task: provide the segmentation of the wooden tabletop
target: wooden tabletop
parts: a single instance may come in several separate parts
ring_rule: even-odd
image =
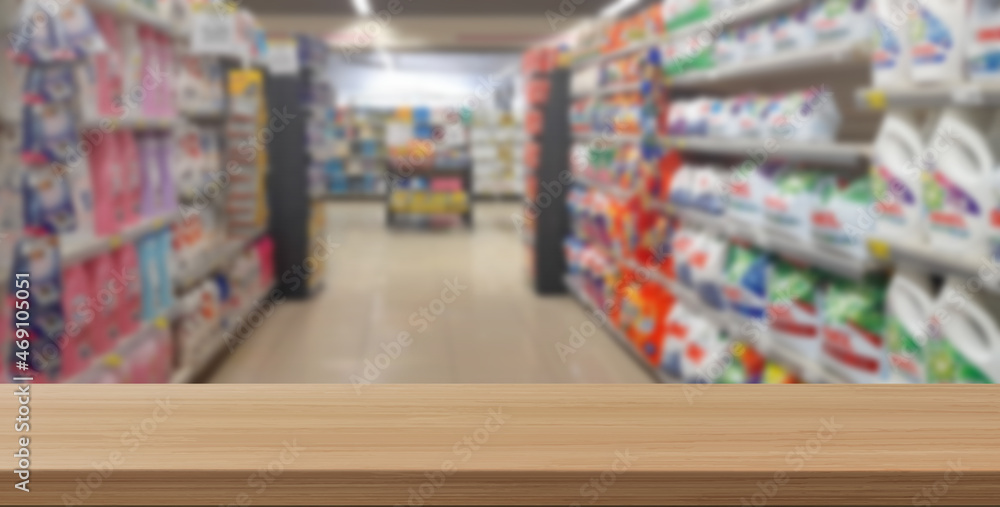
[[[643,385],[362,385],[286,385],[31,385],[30,432],[15,433],[14,423],[0,425],[3,449],[13,449],[20,437],[30,437],[30,493],[17,491],[9,471],[0,502],[9,505],[677,505],[991,505],[1000,504],[1000,386]],[[4,417],[16,418],[18,398],[5,395],[0,401]]]

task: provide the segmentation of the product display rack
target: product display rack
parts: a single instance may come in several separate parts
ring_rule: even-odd
[[[859,35],[868,25],[873,32],[876,13],[872,4],[852,4],[851,10],[840,10],[836,2],[764,1],[719,5],[710,19],[671,29],[671,17],[661,20],[668,27],[626,43],[609,44],[596,50],[580,50],[574,68],[582,78],[573,82],[573,99],[593,101],[616,100],[613,107],[622,107],[617,96],[641,90],[633,83],[602,84],[604,78],[622,71],[618,63],[652,48],[646,58],[664,59],[664,75],[659,80],[672,111],[661,110],[658,145],[682,160],[680,168],[725,164],[731,172],[739,166],[780,165],[787,175],[799,172],[813,174],[789,177],[804,181],[809,177],[837,181],[837,188],[863,192],[868,180],[878,180],[889,156],[880,151],[875,129],[885,111],[916,109],[925,112],[950,107],[978,108],[1000,105],[1000,87],[969,80],[949,86],[929,83],[873,86],[873,60],[883,58],[866,38]],[[984,368],[974,354],[951,340],[974,331],[942,330],[929,313],[922,316],[932,334],[919,351],[900,351],[898,333],[909,333],[923,321],[914,317],[903,323],[891,303],[894,296],[898,306],[901,295],[892,296],[896,279],[905,275],[930,278],[934,308],[945,309],[946,290],[965,280],[964,289],[978,294],[973,298],[980,308],[993,308],[1000,295],[1000,285],[988,251],[944,251],[914,238],[905,239],[885,236],[860,217],[856,224],[833,195],[820,193],[805,216],[810,235],[807,239],[766,217],[751,221],[723,204],[721,211],[700,193],[692,197],[679,193],[680,183],[665,187],[642,179],[627,171],[610,177],[591,174],[589,169],[575,177],[589,195],[605,196],[629,209],[653,210],[699,241],[706,237],[705,249],[721,239],[724,245],[721,278],[714,281],[726,291],[734,291],[732,275],[733,250],[757,252],[769,265],[784,262],[792,269],[817,273],[812,291],[832,294],[818,301],[814,342],[819,343],[819,352],[808,353],[783,341],[787,323],[771,321],[770,312],[758,321],[712,299],[704,280],[696,279],[693,287],[691,277],[715,276],[712,272],[680,275],[670,271],[689,268],[684,251],[675,252],[666,265],[651,265],[652,280],[689,312],[717,326],[730,344],[741,344],[753,349],[770,364],[778,364],[800,381],[820,383],[883,382],[981,382],[990,375],[963,372],[962,368]],[[786,96],[787,90],[822,83],[818,97],[832,99],[839,114],[832,140],[765,140],[766,134],[758,138],[710,136],[715,119],[708,115],[708,125],[692,136],[698,116],[685,117],[686,109],[674,118],[672,109],[700,105],[699,100],[718,101],[762,92]],[[714,24],[725,30],[738,25],[778,19],[771,27],[780,27],[779,23],[817,23],[797,30],[822,30],[841,23],[841,28],[792,45],[798,49],[775,49],[769,53],[716,62],[722,43],[711,39],[708,44],[709,63],[698,61],[680,73],[669,55],[674,42],[684,43],[700,33],[710,33],[713,39],[722,32],[708,29]],[[642,141],[639,136],[589,132],[574,123],[573,139],[579,144],[590,144],[592,154],[597,143],[615,150]],[[718,176],[702,172],[690,184],[712,188],[708,175],[715,177],[729,200],[742,180],[727,180],[725,171]],[[616,250],[607,247],[598,249],[625,273],[641,269],[637,260]],[[636,27],[660,15],[661,11],[650,9],[622,22],[626,28],[608,34],[641,33]],[[1000,217],[1000,205],[990,200],[974,202],[966,213]],[[845,294],[851,294],[853,305],[868,305],[851,316],[842,316],[843,307],[834,307]],[[897,371],[896,361],[918,361],[925,380],[912,380],[913,370]],[[846,206],[859,210],[875,202],[875,186],[868,201],[861,200],[865,194],[853,194]],[[979,332],[996,335],[999,324],[993,315],[993,322],[977,321]],[[770,211],[778,202],[761,203],[760,215]],[[812,103],[802,109],[808,115],[818,110]],[[875,352],[863,347],[866,342],[877,343]],[[854,321],[858,314],[869,320],[864,325]],[[769,273],[765,287],[775,283]],[[954,360],[941,354],[964,356]],[[840,29],[844,27],[859,27],[858,31]],[[981,336],[985,343],[996,338]],[[942,171],[928,166],[923,171]],[[727,344],[732,356],[736,349]],[[874,206],[876,216],[883,212]],[[846,330],[846,323],[857,327]],[[600,65],[599,73],[590,71]]]
[[[396,165],[390,162],[385,170],[394,177],[390,179],[394,181],[412,178],[422,178],[427,179],[460,177],[462,181],[462,199],[452,192],[440,192],[419,190],[415,191],[397,189],[393,184],[385,194],[386,212],[386,225],[392,227],[400,225],[402,216],[415,216],[423,219],[435,215],[459,215],[465,227],[473,227],[473,208],[471,196],[473,191],[473,171],[471,166],[453,167],[438,167],[403,171]]]
[[[337,152],[337,160],[327,169],[328,188],[321,198],[333,200],[383,200],[385,192],[385,182],[383,177],[388,159],[384,142],[384,125],[391,112],[387,110],[375,108],[348,107],[338,110],[339,131],[341,135]]]
[[[86,163],[72,167],[67,179],[79,225],[58,235],[58,256],[64,309],[69,310],[68,298],[81,298],[112,277],[103,266],[117,266],[127,290],[116,294],[110,304],[103,298],[94,318],[67,313],[57,341],[59,369],[35,380],[53,382],[165,382],[176,365],[178,319],[185,317],[180,301],[186,291],[203,284],[253,247],[263,233],[254,234],[254,240],[228,244],[229,259],[198,263],[181,262],[181,232],[218,202],[200,202],[210,178],[194,181],[187,177],[190,160],[182,157],[178,133],[181,125],[198,125],[217,130],[226,120],[225,96],[219,98],[215,108],[183,107],[179,77],[171,71],[169,82],[150,85],[141,80],[145,95],[130,95],[128,77],[146,72],[154,62],[173,70],[183,61],[215,58],[226,60],[226,55],[201,56],[190,44],[197,25],[189,22],[204,13],[203,6],[170,0],[154,5],[130,0],[86,0],[65,8],[60,21],[72,18],[75,30],[87,30],[87,37],[100,37],[107,49],[97,54],[78,48],[73,58],[42,63],[49,66],[72,65],[90,72],[73,75],[75,125],[92,145]],[[120,182],[142,181],[143,195],[136,200],[136,218],[127,218],[125,195],[106,193],[107,183],[100,179],[113,164],[121,164],[119,171],[142,171],[111,173]],[[243,36],[257,28],[247,10],[234,10],[227,13]],[[20,65],[35,65],[46,53],[15,54]],[[145,139],[167,140],[162,156],[143,145]],[[116,226],[99,214],[115,198]],[[127,258],[131,250],[139,253],[136,278],[132,278]],[[135,315],[138,309],[141,301],[142,317],[133,327],[125,327],[124,314]],[[156,275],[151,275],[151,246],[155,239],[157,248]],[[127,39],[134,30],[143,41],[141,51]],[[48,356],[46,338],[38,337],[39,353]],[[163,207],[146,209],[149,200],[165,201]],[[124,140],[135,137],[137,146],[130,153]],[[33,105],[38,99],[26,89],[25,98]],[[157,301],[155,313],[145,307],[154,297]],[[116,92],[114,76],[125,77]],[[219,149],[217,162],[221,168],[224,150]],[[225,219],[225,209],[212,212]],[[216,198],[225,195],[226,188],[220,188]],[[120,52],[133,53],[118,60]]]
[[[469,125],[470,115],[468,111],[445,108],[417,107],[398,107],[384,125],[385,143],[388,159],[385,170],[386,192],[386,224],[390,227],[400,226],[437,227],[460,222],[467,227],[473,227],[475,176],[469,142]]]

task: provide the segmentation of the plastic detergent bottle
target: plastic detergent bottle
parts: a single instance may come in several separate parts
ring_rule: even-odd
[[[925,351],[928,341],[928,328],[935,302],[930,278],[925,274],[898,267],[889,286],[887,297],[887,312],[886,334],[890,372],[890,383],[923,383],[927,382]]]
[[[873,236],[878,238],[911,240],[922,243],[926,241],[921,186],[924,175],[922,164],[924,140],[916,114],[908,111],[892,111],[885,115],[874,144],[872,174],[872,187],[876,205],[875,227]]]
[[[911,79],[916,82],[959,83],[963,78],[964,50],[966,35],[967,0],[923,0],[916,2],[917,14],[912,20],[909,32],[911,53]]]
[[[927,345],[927,366],[928,381],[938,383],[1000,383],[1000,296],[982,291],[974,292],[967,289],[965,278],[949,278],[935,306],[934,317],[934,335]]]
[[[1000,0],[972,0],[971,11],[969,22],[969,37],[966,56],[967,66],[970,80],[981,82],[1000,82]]]
[[[910,80],[910,73],[911,57],[908,32],[910,25],[909,17],[903,9],[903,0],[873,0],[873,7],[876,26],[872,56],[872,71],[874,85],[878,87],[889,87],[907,84]]]
[[[997,156],[988,139],[986,131],[990,115],[975,109],[953,107],[944,110],[933,138],[945,141],[929,159],[930,170],[924,184],[924,204],[927,214],[931,245],[948,251],[979,254],[985,254],[988,250],[989,214],[996,204],[997,196],[992,187],[993,173],[997,164]]]

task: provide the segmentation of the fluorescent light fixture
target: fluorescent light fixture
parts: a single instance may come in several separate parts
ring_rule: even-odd
[[[367,16],[372,13],[372,9],[369,0],[352,0],[353,6],[359,16]]]
[[[599,15],[602,17],[615,17],[629,8],[639,3],[639,0],[618,0],[613,3],[605,7],[601,10]]]

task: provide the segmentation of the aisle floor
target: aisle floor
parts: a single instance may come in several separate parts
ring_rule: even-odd
[[[527,277],[528,257],[510,217],[519,210],[517,204],[477,203],[476,228],[434,232],[388,230],[384,224],[384,207],[376,202],[331,203],[326,206],[328,237],[339,245],[328,260],[324,290],[308,302],[285,302],[223,362],[210,380],[219,383],[349,383],[361,378],[377,383],[644,383],[652,380],[601,328],[571,354],[558,352],[557,343],[569,345],[571,329],[579,329],[591,316],[570,296],[537,297],[530,288]],[[396,352],[391,344],[404,331],[413,339],[392,358],[382,350]],[[451,284],[457,288],[457,297],[441,293]]]

